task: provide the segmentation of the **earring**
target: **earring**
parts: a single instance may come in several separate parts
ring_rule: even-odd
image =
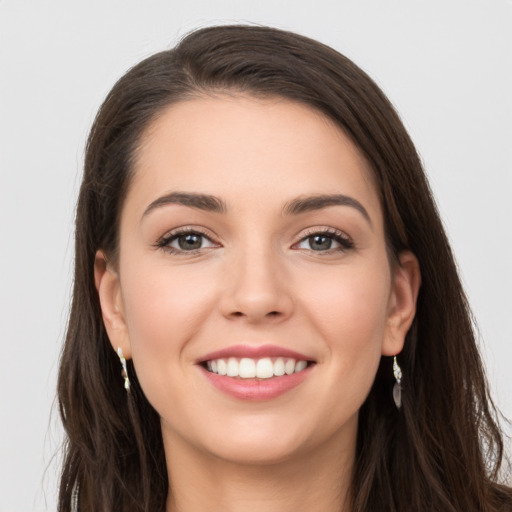
[[[396,406],[399,410],[402,404],[401,393],[401,388],[402,372],[400,367],[397,362],[396,356],[394,356],[393,365],[393,373],[396,381],[393,388],[393,398]]]
[[[118,347],[117,353],[120,360],[122,366],[122,370],[121,374],[124,379],[124,386],[127,391],[131,390],[130,389],[130,383],[128,375],[127,368],[126,360],[124,357],[121,347]]]

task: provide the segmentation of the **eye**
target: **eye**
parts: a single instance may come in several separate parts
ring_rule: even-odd
[[[190,230],[186,229],[172,232],[164,236],[157,244],[158,247],[172,253],[183,253],[187,252],[192,253],[207,248],[218,247],[218,245],[214,242],[205,234],[195,230]]]
[[[319,252],[331,252],[348,250],[354,248],[354,244],[350,237],[340,231],[336,230],[333,231],[329,230],[327,231],[320,231],[309,234],[298,242],[294,247],[294,248]]]

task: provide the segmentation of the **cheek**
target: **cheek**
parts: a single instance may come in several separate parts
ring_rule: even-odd
[[[213,287],[206,286],[211,280],[205,279],[201,272],[190,272],[171,267],[165,263],[161,265],[139,265],[136,272],[123,274],[122,289],[126,320],[133,359],[141,383],[161,384],[167,388],[169,376],[182,372],[180,363],[187,358],[188,343],[194,336],[212,310],[215,300]]]
[[[339,339],[339,343],[360,345],[364,340],[370,341],[380,337],[384,332],[387,317],[387,313],[390,290],[390,281],[389,272],[380,266],[376,268],[367,267],[358,271],[348,268],[339,270],[324,277],[318,276],[315,280],[315,286],[310,290],[308,302],[311,313],[319,322],[319,328],[331,338]]]
[[[381,266],[364,268],[359,273],[353,269],[340,269],[336,274],[322,280],[319,276],[304,308],[308,313],[308,319],[315,327],[326,345],[327,357],[333,364],[330,371],[334,372],[332,378],[341,379],[363,389],[371,386],[380,360],[382,343],[386,335],[387,316],[390,287],[390,271]]]

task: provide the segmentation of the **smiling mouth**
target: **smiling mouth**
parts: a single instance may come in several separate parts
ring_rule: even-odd
[[[209,372],[223,376],[241,379],[269,379],[299,373],[315,363],[311,361],[297,359],[285,357],[264,357],[259,359],[230,357],[214,359],[202,362],[201,365]]]

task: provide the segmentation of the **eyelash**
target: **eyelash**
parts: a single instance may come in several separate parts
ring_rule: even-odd
[[[340,252],[345,252],[355,248],[354,240],[345,233],[339,230],[332,228],[325,228],[321,229],[315,228],[310,231],[305,233],[302,237],[293,247],[298,245],[316,236],[328,238],[339,244],[339,247],[334,248],[330,248],[324,251],[311,249],[306,249],[319,255],[326,254],[324,255]]]
[[[338,252],[345,252],[355,248],[354,242],[346,233],[332,228],[325,229],[314,229],[304,234],[299,241],[292,245],[293,248],[313,237],[317,236],[328,238],[339,244],[339,247],[334,248],[330,248],[326,250],[302,249],[311,251],[317,254],[330,254]],[[180,237],[188,235],[196,235],[205,239],[215,246],[215,243],[208,234],[197,228],[179,228],[165,235],[156,242],[155,246],[171,254],[184,255],[193,255],[198,253],[202,250],[212,248],[210,247],[202,247],[190,250],[178,249],[169,245]]]
[[[216,244],[209,235],[197,228],[179,228],[168,233],[158,240],[155,246],[171,254],[183,255],[181,254],[192,255],[197,254],[198,252],[208,248],[202,247],[190,250],[179,249],[169,246],[172,242],[183,236],[190,235],[196,235],[205,239],[215,245]]]

